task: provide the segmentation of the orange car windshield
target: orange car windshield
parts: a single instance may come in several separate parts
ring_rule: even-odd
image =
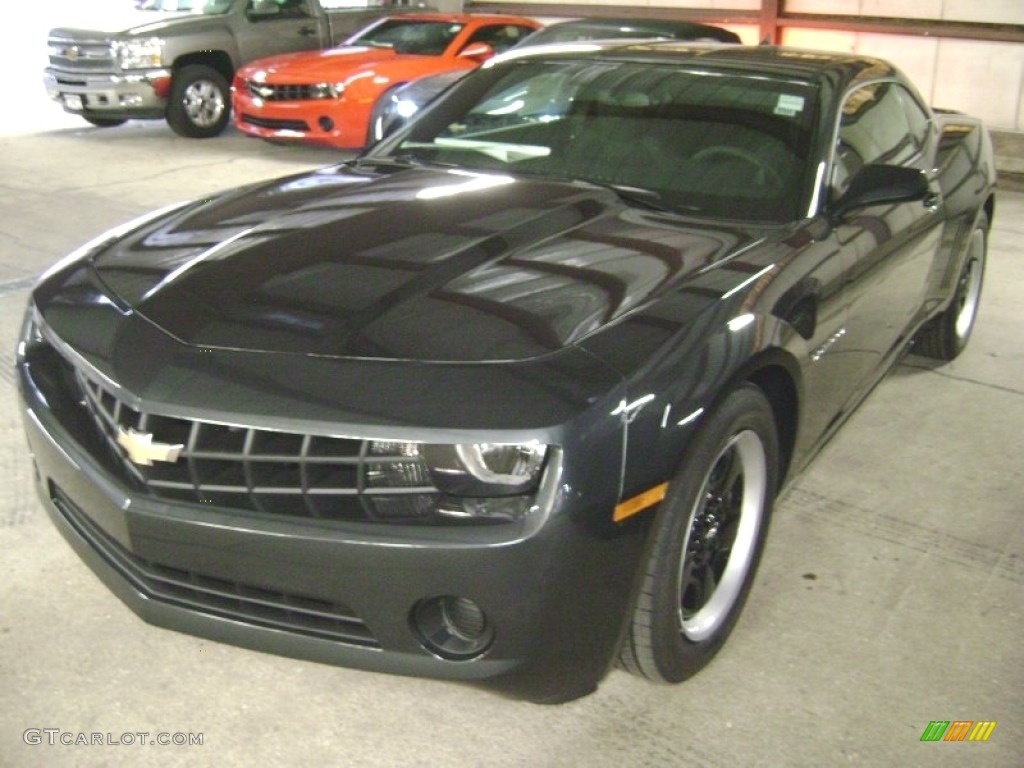
[[[463,24],[447,21],[433,21],[389,19],[349,39],[345,44],[391,48],[398,54],[429,55],[437,56],[443,53],[463,28]]]

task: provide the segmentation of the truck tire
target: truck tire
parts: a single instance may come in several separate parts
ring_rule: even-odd
[[[166,115],[167,122],[176,134],[190,138],[209,138],[219,135],[227,125],[230,115],[230,95],[228,82],[220,72],[206,65],[187,65],[174,73]]]
[[[83,115],[83,119],[87,122],[96,127],[105,128],[119,126],[127,121],[124,119],[99,117],[95,117],[90,115]]]

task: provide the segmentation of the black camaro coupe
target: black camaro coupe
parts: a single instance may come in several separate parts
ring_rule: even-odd
[[[653,680],[679,682],[709,662],[735,625],[761,557],[774,499],[906,350],[952,360],[967,343],[979,304],[995,190],[991,140],[977,119],[933,111],[891,64],[863,57],[787,49],[666,43],[600,43],[497,62],[465,78],[409,125],[354,161],[175,206],[105,234],[54,266],[33,290],[16,360],[39,493],[56,526],[101,579],[148,622],[251,648],[367,669],[482,683],[511,696],[552,703],[584,695],[616,664]]]

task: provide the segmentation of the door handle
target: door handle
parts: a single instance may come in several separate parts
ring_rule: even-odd
[[[318,35],[318,31],[316,27],[304,26],[299,29],[298,32],[299,35],[305,37],[309,37]]]

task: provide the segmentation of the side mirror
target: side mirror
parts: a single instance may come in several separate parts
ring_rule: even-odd
[[[853,210],[875,205],[892,204],[927,199],[931,193],[926,175],[919,169],[879,164],[870,164],[861,169],[853,178],[846,192],[833,205],[832,218],[837,221]]]
[[[458,58],[464,58],[479,62],[482,62],[494,56],[495,52],[492,46],[486,43],[479,42],[468,45],[458,53]]]

